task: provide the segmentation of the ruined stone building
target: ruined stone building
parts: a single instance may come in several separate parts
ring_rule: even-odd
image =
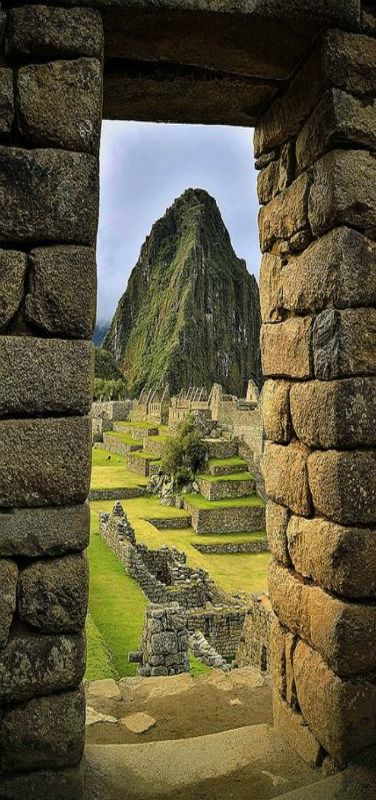
[[[267,528],[273,557],[268,584],[275,617],[273,632],[274,725],[310,763],[343,766],[376,739],[376,537],[376,309],[375,233],[376,229],[376,20],[373,0],[248,0],[51,0],[46,4],[5,0],[0,13],[0,415],[0,577],[0,765],[3,797],[81,797],[79,766],[84,748],[84,704],[81,683],[85,670],[84,630],[87,600],[86,548],[89,528],[87,499],[90,477],[90,411],[94,357],[91,342],[95,316],[95,246],[98,218],[98,150],[102,118],[255,126],[254,152],[259,173],[263,374],[267,380],[262,412],[267,443],[263,469],[269,498]],[[54,601],[44,604],[46,591]]]

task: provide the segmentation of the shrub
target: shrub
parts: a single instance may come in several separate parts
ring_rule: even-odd
[[[193,415],[188,415],[178,426],[175,436],[169,439],[164,448],[162,460],[162,467],[165,472],[174,477],[174,488],[178,491],[185,485],[194,479],[195,474],[202,468],[205,462],[206,454],[205,448],[197,428],[195,419]]]
[[[117,400],[122,400],[127,398],[127,386],[123,380],[106,380],[98,378],[95,378],[94,383],[94,400],[104,401]]]

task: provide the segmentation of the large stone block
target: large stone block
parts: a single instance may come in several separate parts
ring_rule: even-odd
[[[310,245],[301,255],[291,258],[283,268],[279,258],[270,256],[264,257],[260,281],[261,304],[264,309],[264,321],[272,321],[281,317],[282,313],[288,311],[300,314],[320,312],[329,307],[340,309],[351,307],[371,305],[376,302],[376,277],[374,267],[376,255],[376,244],[357,231],[343,226],[331,231]]]
[[[46,4],[42,5],[26,5],[20,8],[11,9],[8,16],[8,24],[6,38],[6,50],[8,55],[13,56],[48,58],[91,56],[101,57],[103,48],[103,33],[102,20],[99,13],[92,10],[80,8],[67,9],[50,7]]]
[[[303,642],[299,642],[294,653],[294,672],[299,703],[304,717],[314,734],[334,760],[338,767],[344,767],[351,756],[376,742],[376,684],[367,680],[357,681],[341,680],[327,665],[317,652]]]
[[[25,309],[26,319],[50,334],[61,334],[66,337],[91,339],[95,325],[96,307],[96,292],[97,286],[95,249],[72,246],[53,246],[51,247],[34,249],[29,256],[30,271],[29,290],[26,298]]]
[[[261,331],[261,352],[263,373],[265,377],[289,377],[303,379],[312,378],[311,351],[311,339],[312,317],[296,317],[277,324],[263,324]]]
[[[1,66],[0,71],[0,136],[6,136],[11,133],[14,117],[14,100],[13,77],[13,70]]]
[[[81,800],[84,796],[84,772],[82,768],[77,767],[54,771],[52,770],[47,770],[28,772],[21,774],[2,776],[1,785],[2,798],[5,800],[25,800],[25,796],[33,800],[75,800]]]
[[[276,616],[273,614],[270,630],[270,659],[271,673],[274,687],[278,692],[282,698],[286,698],[286,652],[285,643],[287,630],[279,622]]]
[[[91,342],[77,342],[16,336],[12,337],[2,336],[0,340],[0,416],[46,414],[50,413],[63,414],[84,414],[89,412],[91,406],[95,351]]]
[[[265,482],[266,495],[276,502],[289,508],[297,514],[309,515],[311,511],[311,500],[308,482],[307,461],[309,454],[309,450],[297,440],[286,446],[268,443],[265,448],[262,465]]]
[[[259,217],[260,243],[262,252],[268,251],[277,241],[288,239],[299,232],[308,229],[308,201],[310,190],[310,179],[308,174],[303,174],[296,180],[283,192],[260,210]]]
[[[290,394],[290,406],[294,430],[298,438],[311,448],[325,449],[370,446],[376,446],[376,378],[370,378],[357,378],[329,381],[312,381],[293,385]]]
[[[87,610],[88,596],[88,566],[86,558],[80,555],[71,555],[66,557],[45,561],[38,561],[25,568],[20,574],[18,594],[18,609],[21,620],[44,633],[70,633],[79,632],[84,628]]]
[[[376,565],[375,530],[340,526],[320,518],[306,519],[296,516],[291,516],[287,529],[288,552],[296,571],[305,577],[314,581],[329,591],[350,598],[376,598]]]
[[[48,556],[54,557],[85,550],[89,542],[90,513],[88,504],[74,506],[50,508],[17,509],[2,511],[0,518],[0,556],[19,556],[31,558]]]
[[[309,167],[326,152],[337,145],[360,145],[374,150],[376,146],[376,104],[373,99],[366,102],[337,89],[331,89],[326,92],[303,128],[297,139],[296,148],[297,167],[299,172]]]
[[[44,64],[34,64],[23,67],[18,71],[16,103],[18,127],[22,136],[28,143],[38,146],[50,146],[64,149],[94,153],[98,152],[102,113],[102,63],[96,59],[81,58],[73,61],[60,61]]]
[[[280,565],[275,560],[270,563],[268,581],[270,598],[273,608],[280,622],[315,648],[338,675],[348,676],[373,672],[376,668],[376,652],[374,646],[374,641],[376,634],[376,606],[372,604],[350,602],[331,595],[318,586],[305,584],[302,577]]]
[[[96,235],[98,211],[98,162],[96,157],[88,154],[49,149],[28,150],[10,147],[0,147],[0,242],[24,241],[50,242],[61,241],[69,243],[93,244]]]
[[[55,636],[38,634],[20,626],[12,634],[6,647],[0,651],[0,703],[5,704],[21,702],[38,696],[42,696],[77,688],[84,676],[86,665],[86,647],[84,634]]]
[[[303,716],[292,709],[282,698],[276,688],[273,692],[273,727],[277,734],[289,742],[292,749],[307,763],[313,768],[320,766],[324,755],[320,744],[306,723]]]
[[[18,772],[26,770],[59,769],[77,765],[82,757],[85,738],[85,695],[83,689],[77,691],[32,699],[25,704],[10,709],[4,714],[0,727],[0,772]]]
[[[312,50],[307,60],[292,80],[288,88],[266,111],[255,131],[255,139],[254,144],[256,157],[280,145],[298,134],[326,90],[335,87],[351,94],[370,96],[376,93],[376,41],[370,37],[337,30],[330,30],[325,33]]]
[[[4,330],[16,314],[20,306],[23,299],[25,288],[25,281],[27,262],[25,253],[9,250],[0,250],[0,330]]]
[[[290,514],[288,509],[270,500],[266,504],[266,528],[269,548],[271,552],[277,560],[287,565],[291,565],[287,542],[287,530]]]
[[[309,483],[314,506],[319,515],[343,525],[376,525],[376,452],[369,450],[361,451],[357,450],[347,451],[340,451],[330,450],[325,452],[318,451],[311,454],[308,459],[308,465]]]
[[[267,439],[280,443],[288,443],[292,435],[292,430],[289,399],[291,383],[286,381],[267,380],[264,385],[262,393],[262,412],[264,429]]]
[[[323,381],[355,375],[376,375],[376,308],[360,308],[358,309],[347,309],[340,311],[328,309],[318,316],[313,327],[312,339],[315,376]]]
[[[34,507],[49,505],[61,505],[81,503],[85,501],[89,490],[91,466],[91,426],[89,418],[71,418],[24,419],[0,421],[0,440],[2,444],[2,454],[0,466],[0,506],[8,508],[13,506]]]
[[[11,626],[15,612],[17,601],[17,592],[18,570],[17,566],[13,561],[0,559],[0,584],[1,588],[0,601],[0,648],[4,648],[7,643]]]
[[[309,198],[309,220],[314,236],[320,236],[331,228],[340,225],[348,225],[366,232],[373,229],[376,224],[376,160],[370,153],[360,150],[333,150],[322,158],[314,165],[313,172],[314,179]]]

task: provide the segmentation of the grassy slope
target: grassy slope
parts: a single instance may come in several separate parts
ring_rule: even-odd
[[[184,497],[187,503],[197,508],[206,509],[213,509],[237,507],[243,506],[254,507],[260,507],[264,506],[264,502],[258,495],[251,495],[239,498],[214,501],[210,501],[199,494],[185,494]]]
[[[235,482],[240,481],[246,481],[251,480],[255,477],[251,473],[247,472],[241,472],[239,473],[233,473],[228,475],[224,475],[214,476],[210,474],[200,474],[197,476],[198,478],[211,483],[217,483],[227,481]]]
[[[223,458],[211,458],[208,462],[209,466],[235,466],[244,465],[246,462],[242,458],[238,456]]]
[[[86,680],[92,681],[107,678],[119,679],[119,676],[114,666],[111,653],[107,648],[104,640],[99,630],[95,624],[89,613],[87,620],[86,628],[87,638],[87,667],[85,676]]]

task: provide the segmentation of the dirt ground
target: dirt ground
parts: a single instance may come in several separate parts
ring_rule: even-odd
[[[228,673],[216,671],[195,680],[186,674],[175,678],[126,678],[118,683],[122,699],[113,699],[95,695],[95,683],[87,685],[87,705],[102,713],[117,718],[118,724],[98,722],[88,726],[86,740],[88,744],[136,743],[189,738],[261,723],[272,724],[271,690],[270,682],[255,670],[246,668]],[[154,726],[142,734],[131,733],[119,720],[134,712],[145,712],[155,719]]]

